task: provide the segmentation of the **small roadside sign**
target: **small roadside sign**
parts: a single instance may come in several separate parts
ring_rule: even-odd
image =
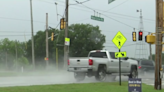
[[[126,41],[127,40],[123,34],[119,31],[115,36],[112,41],[116,46],[118,49],[122,49],[121,48],[124,44]]]
[[[142,82],[141,78],[136,78],[138,79],[134,78],[129,78],[128,83],[128,89],[129,91],[127,92],[142,92]]]
[[[65,45],[69,46],[70,44],[70,38],[65,38]]]
[[[126,52],[125,51],[123,52],[115,52],[115,57],[117,58],[122,57],[126,57]]]

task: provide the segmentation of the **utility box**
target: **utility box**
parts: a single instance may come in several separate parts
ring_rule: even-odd
[[[155,36],[153,35],[148,35],[144,38],[147,38],[145,40],[146,42],[151,44],[155,44]]]

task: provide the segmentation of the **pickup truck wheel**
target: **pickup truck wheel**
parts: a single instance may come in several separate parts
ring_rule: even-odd
[[[106,77],[106,71],[105,67],[100,67],[96,73],[95,78],[97,81],[103,81]]]
[[[137,69],[134,68],[133,67],[129,76],[129,78],[138,78],[138,73]]]
[[[85,73],[74,73],[74,78],[78,81],[83,81],[85,78]]]

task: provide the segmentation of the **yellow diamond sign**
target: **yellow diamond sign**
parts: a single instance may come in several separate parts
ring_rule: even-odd
[[[122,49],[121,48],[124,44],[126,41],[127,40],[123,34],[119,31],[115,36],[112,41],[113,41],[113,42],[117,47],[118,49]]]
[[[115,57],[117,58],[122,57],[126,57],[126,52],[125,51],[123,52],[115,52]]]

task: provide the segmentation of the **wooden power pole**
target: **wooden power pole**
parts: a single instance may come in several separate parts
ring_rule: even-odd
[[[32,35],[31,39],[32,45],[32,61],[33,67],[35,70],[35,58],[34,45],[34,38],[33,25],[33,18],[32,5],[32,0],[30,0],[30,8],[31,22],[31,34],[32,32],[31,36]]]
[[[68,10],[69,4],[69,0],[66,0],[66,4],[65,17],[66,26],[65,29],[65,37],[64,40],[67,36],[68,38]],[[68,52],[68,47],[67,44],[66,46],[64,42],[64,68],[68,67],[67,66]]]
[[[154,88],[157,90],[161,90],[162,88],[161,83],[162,85],[161,76],[160,78],[161,74],[160,76],[160,71],[162,63],[162,55],[161,57],[162,53],[162,36],[161,32],[163,31],[163,0],[156,0],[156,42],[155,46],[156,44],[156,48],[155,63],[155,81]]]
[[[49,56],[48,43],[48,13],[46,13],[46,58],[48,58],[46,61],[46,68],[48,68],[49,62]]]

